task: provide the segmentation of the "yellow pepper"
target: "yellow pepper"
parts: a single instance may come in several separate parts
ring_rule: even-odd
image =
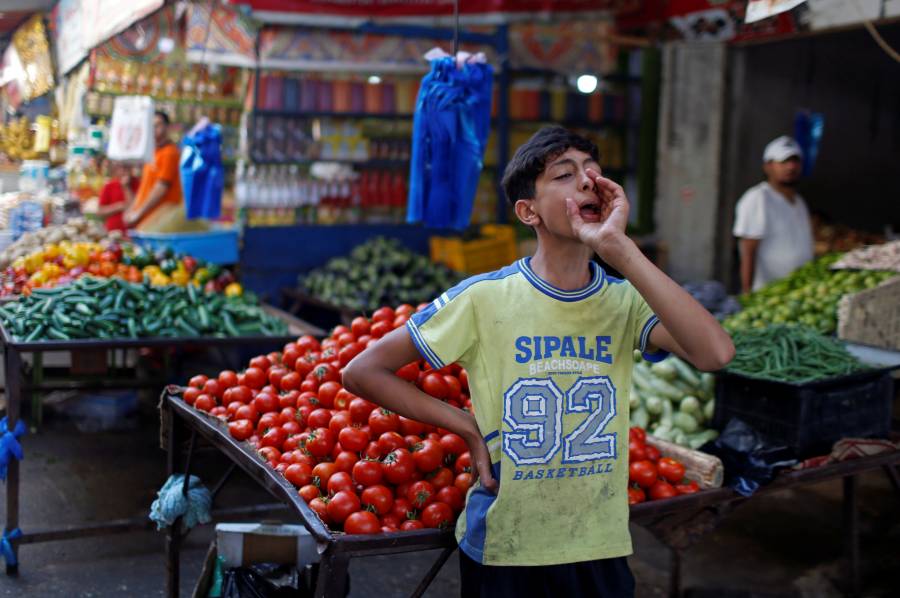
[[[190,280],[190,276],[187,271],[182,269],[178,269],[173,272],[171,276],[171,279],[173,283],[181,286],[185,286]]]
[[[45,260],[52,260],[60,255],[60,250],[58,246],[54,244],[50,244],[45,247],[43,252]]]
[[[234,282],[227,285],[224,292],[227,297],[236,297],[242,295],[243,291],[241,284]]]
[[[42,252],[36,252],[29,255],[25,258],[25,269],[28,274],[32,274],[38,271],[42,267],[43,259]]]

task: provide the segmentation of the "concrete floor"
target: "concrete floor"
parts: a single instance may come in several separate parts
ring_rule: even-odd
[[[845,570],[842,556],[840,482],[830,482],[757,499],[741,507],[683,557],[683,585],[688,596],[749,597],[821,597],[840,596],[840,581]],[[66,419],[49,417],[42,432],[25,437],[20,527],[27,531],[55,526],[145,515],[165,477],[165,454],[158,446],[158,419],[152,400],[145,400],[135,429],[117,432],[81,433]],[[16,579],[0,575],[0,596],[163,596],[164,583],[164,536],[154,530],[115,536],[22,546],[20,574]],[[861,477],[861,513],[864,596],[898,596],[900,589],[895,573],[900,567],[900,499],[881,472]],[[408,595],[436,556],[434,552],[353,560],[351,567],[351,597]],[[669,553],[643,529],[634,528],[635,554],[631,559],[640,598],[666,595]],[[190,596],[214,530],[211,524],[194,530],[183,549],[181,596]],[[237,476],[216,500],[219,507],[273,502],[246,478]],[[455,556],[444,568],[426,595],[433,598],[459,596]],[[227,463],[213,453],[202,453],[198,470],[207,484],[212,484]],[[289,517],[284,511],[271,516]]]

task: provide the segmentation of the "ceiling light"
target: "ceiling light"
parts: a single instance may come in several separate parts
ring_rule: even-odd
[[[598,81],[597,76],[585,74],[578,77],[576,84],[578,91],[584,94],[589,94],[594,92],[598,85]]]

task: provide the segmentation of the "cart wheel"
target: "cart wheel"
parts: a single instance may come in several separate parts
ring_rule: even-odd
[[[6,567],[6,572],[7,576],[18,576],[18,564],[14,564],[14,565],[7,564]]]

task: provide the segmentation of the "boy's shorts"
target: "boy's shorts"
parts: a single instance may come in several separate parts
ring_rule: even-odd
[[[563,597],[630,598],[634,595],[635,581],[625,557],[546,566],[493,566],[483,565],[473,560],[460,550],[461,596],[465,598],[486,598]]]

